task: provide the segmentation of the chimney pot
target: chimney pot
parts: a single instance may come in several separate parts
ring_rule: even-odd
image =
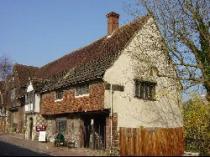
[[[108,35],[112,34],[113,31],[119,28],[119,17],[120,15],[114,12],[111,12],[106,15],[107,19],[108,29],[107,27],[108,31]]]

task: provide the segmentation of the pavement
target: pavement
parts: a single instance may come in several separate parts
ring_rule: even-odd
[[[2,155],[7,156],[5,155],[12,156],[24,156],[28,155],[37,156],[107,156],[107,155],[104,151],[88,149],[84,148],[74,148],[60,147],[56,147],[52,144],[54,143],[46,142],[33,141],[24,139],[24,136],[20,134],[0,134],[0,150],[4,150],[5,151],[0,151],[0,156]]]

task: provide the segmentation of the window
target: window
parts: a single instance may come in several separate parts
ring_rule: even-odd
[[[33,102],[33,96],[34,98],[33,92],[29,92],[28,94],[27,92],[26,100],[26,104],[32,104]]]
[[[67,123],[67,119],[65,118],[57,118],[56,121],[56,130],[60,133],[65,134],[66,130]]]
[[[155,98],[155,89],[156,83],[147,81],[142,81],[136,80],[135,83],[136,90],[135,91],[135,96],[138,98],[148,100],[154,100]]]
[[[83,85],[85,86],[81,86],[76,88],[76,92],[75,95],[77,96],[88,95],[89,93],[89,85]]]
[[[64,94],[63,90],[58,90],[60,91],[56,91],[56,97],[57,101],[58,99],[62,99],[63,97],[63,92]]]

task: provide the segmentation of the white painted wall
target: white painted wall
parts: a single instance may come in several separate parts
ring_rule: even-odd
[[[38,113],[40,112],[40,94],[36,93],[35,94],[35,100],[34,98],[35,102],[34,104],[25,104],[25,111],[27,112],[32,111]],[[27,92],[30,92],[34,90],[32,82],[30,80],[30,83],[27,88]]]
[[[40,112],[40,94],[35,93],[35,107],[34,111],[38,113]]]
[[[25,110],[26,112],[30,112],[33,111],[33,104],[31,103],[29,104],[25,104]]]
[[[179,100],[179,85],[177,81],[173,79],[166,77],[159,77],[155,74],[151,77],[150,72],[151,66],[155,66],[161,74],[175,76],[176,74],[171,64],[167,61],[166,54],[161,50],[160,39],[161,39],[158,31],[155,26],[154,22],[151,17],[148,21],[140,31],[138,31],[132,40],[123,51],[122,53],[112,66],[106,72],[103,79],[109,83],[114,84],[119,84],[125,86],[124,92],[115,91],[113,95],[113,112],[118,114],[118,127],[129,127],[134,128],[142,126],[147,127],[178,127],[182,126],[182,118],[179,106],[178,104]],[[135,84],[134,79],[152,80],[157,82],[156,91],[156,101],[152,101],[139,99],[134,97],[135,93]],[[111,108],[112,100],[112,95],[109,90],[105,90],[105,108]],[[157,44],[157,48],[153,50],[153,44]]]
[[[27,92],[30,92],[34,90],[31,80],[30,83],[27,88]]]

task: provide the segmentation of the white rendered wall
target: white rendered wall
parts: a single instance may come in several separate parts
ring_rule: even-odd
[[[34,90],[33,86],[30,80],[30,83],[27,88],[27,92],[30,92]]]
[[[172,66],[168,61],[167,56],[165,52],[161,50],[160,40],[160,36],[155,26],[152,18],[151,17],[139,32],[138,32],[127,46],[119,57],[112,66],[106,72],[103,79],[107,82],[113,84],[119,84],[124,86],[124,92],[115,91],[113,95],[110,92],[110,90],[105,90],[105,108],[111,108],[113,102],[113,112],[118,114],[118,127],[129,127],[134,128],[142,126],[147,127],[167,127],[165,128],[182,127],[182,118],[179,106],[179,83],[174,79],[170,78],[172,76],[174,77],[176,74]],[[135,84],[134,79],[148,80],[157,81],[156,92],[156,100],[152,101],[135,98]],[[161,77],[157,76],[157,72],[152,75],[151,76],[150,72],[151,67],[155,67],[158,69],[158,73],[166,75],[170,77]],[[153,45],[157,45],[160,49],[154,48]],[[112,102],[112,95],[114,100]]]
[[[34,111],[38,113],[40,112],[40,94],[35,93],[35,107]]]

